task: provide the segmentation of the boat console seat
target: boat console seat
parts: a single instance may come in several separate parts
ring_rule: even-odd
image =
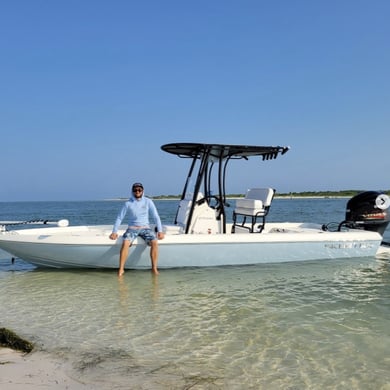
[[[261,221],[256,230],[257,232],[261,232],[264,228],[265,224],[265,218],[269,211],[273,198],[275,194],[275,190],[271,188],[254,188],[248,190],[244,199],[238,199],[236,202],[236,207],[233,213],[233,220],[232,233],[234,233],[236,225],[246,229],[248,229],[250,233],[255,231],[255,226],[257,223],[257,218],[261,218]],[[250,217],[250,224],[246,225],[246,219]],[[238,217],[242,217],[241,223],[238,222]]]
[[[186,194],[185,198],[181,200],[180,200],[178,209],[177,214],[175,220],[175,225],[177,225],[183,228],[183,230],[186,226],[188,218],[192,204],[192,194],[190,193]],[[204,196],[200,191],[197,196],[197,200],[202,199]]]

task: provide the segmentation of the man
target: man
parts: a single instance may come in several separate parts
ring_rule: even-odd
[[[132,187],[132,195],[122,208],[118,215],[114,224],[112,232],[108,238],[115,240],[118,238],[118,229],[121,224],[123,219],[128,212],[129,214],[128,228],[123,236],[123,243],[120,251],[118,277],[124,275],[124,269],[131,244],[138,236],[145,240],[150,247],[150,255],[152,267],[152,272],[156,275],[160,274],[157,267],[158,259],[158,239],[164,239],[161,221],[156,208],[152,200],[144,196],[144,189],[142,183],[134,183]],[[150,227],[149,220],[150,214],[155,221],[157,228],[157,237]]]

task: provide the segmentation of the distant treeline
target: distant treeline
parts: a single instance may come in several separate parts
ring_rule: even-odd
[[[340,191],[312,191],[296,192],[284,193],[276,194],[280,196],[303,197],[352,197],[366,190],[342,190]],[[390,190],[380,190],[380,192],[390,195]]]
[[[364,191],[362,190],[342,190],[340,191],[308,191],[298,192],[280,193],[276,192],[276,196],[283,197],[352,197]],[[154,199],[180,199],[180,195],[160,195],[151,197]],[[237,198],[244,197],[246,194],[228,194],[227,197],[233,198]],[[381,190],[381,192],[386,194],[390,196],[390,190]]]

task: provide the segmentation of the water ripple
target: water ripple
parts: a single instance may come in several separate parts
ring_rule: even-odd
[[[185,388],[189,386],[236,389],[247,388],[313,388],[379,388],[390,383],[388,351],[390,346],[388,327],[390,323],[390,276],[388,263],[371,259],[258,266],[163,271],[157,279],[148,272],[128,272],[119,282],[114,272],[82,271],[38,271],[2,272],[0,290],[0,317],[3,324],[34,340],[42,349],[71,358],[79,376],[118,385],[131,379],[133,384],[144,383],[151,389],[162,383],[169,388]]]

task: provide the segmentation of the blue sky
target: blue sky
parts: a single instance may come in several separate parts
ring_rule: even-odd
[[[250,187],[274,187],[279,192],[318,190],[367,189],[390,189],[389,127],[390,119],[390,2],[386,0],[309,0],[243,1],[218,0],[178,1],[85,0],[81,1],[13,0],[0,4],[0,106],[1,160],[0,201],[25,200],[86,200],[128,196],[132,181],[143,181],[148,195],[180,194],[189,162],[161,152],[160,145],[172,142],[199,142],[291,146],[289,153],[274,161],[255,160],[232,165],[228,178],[227,192],[243,192]]]

